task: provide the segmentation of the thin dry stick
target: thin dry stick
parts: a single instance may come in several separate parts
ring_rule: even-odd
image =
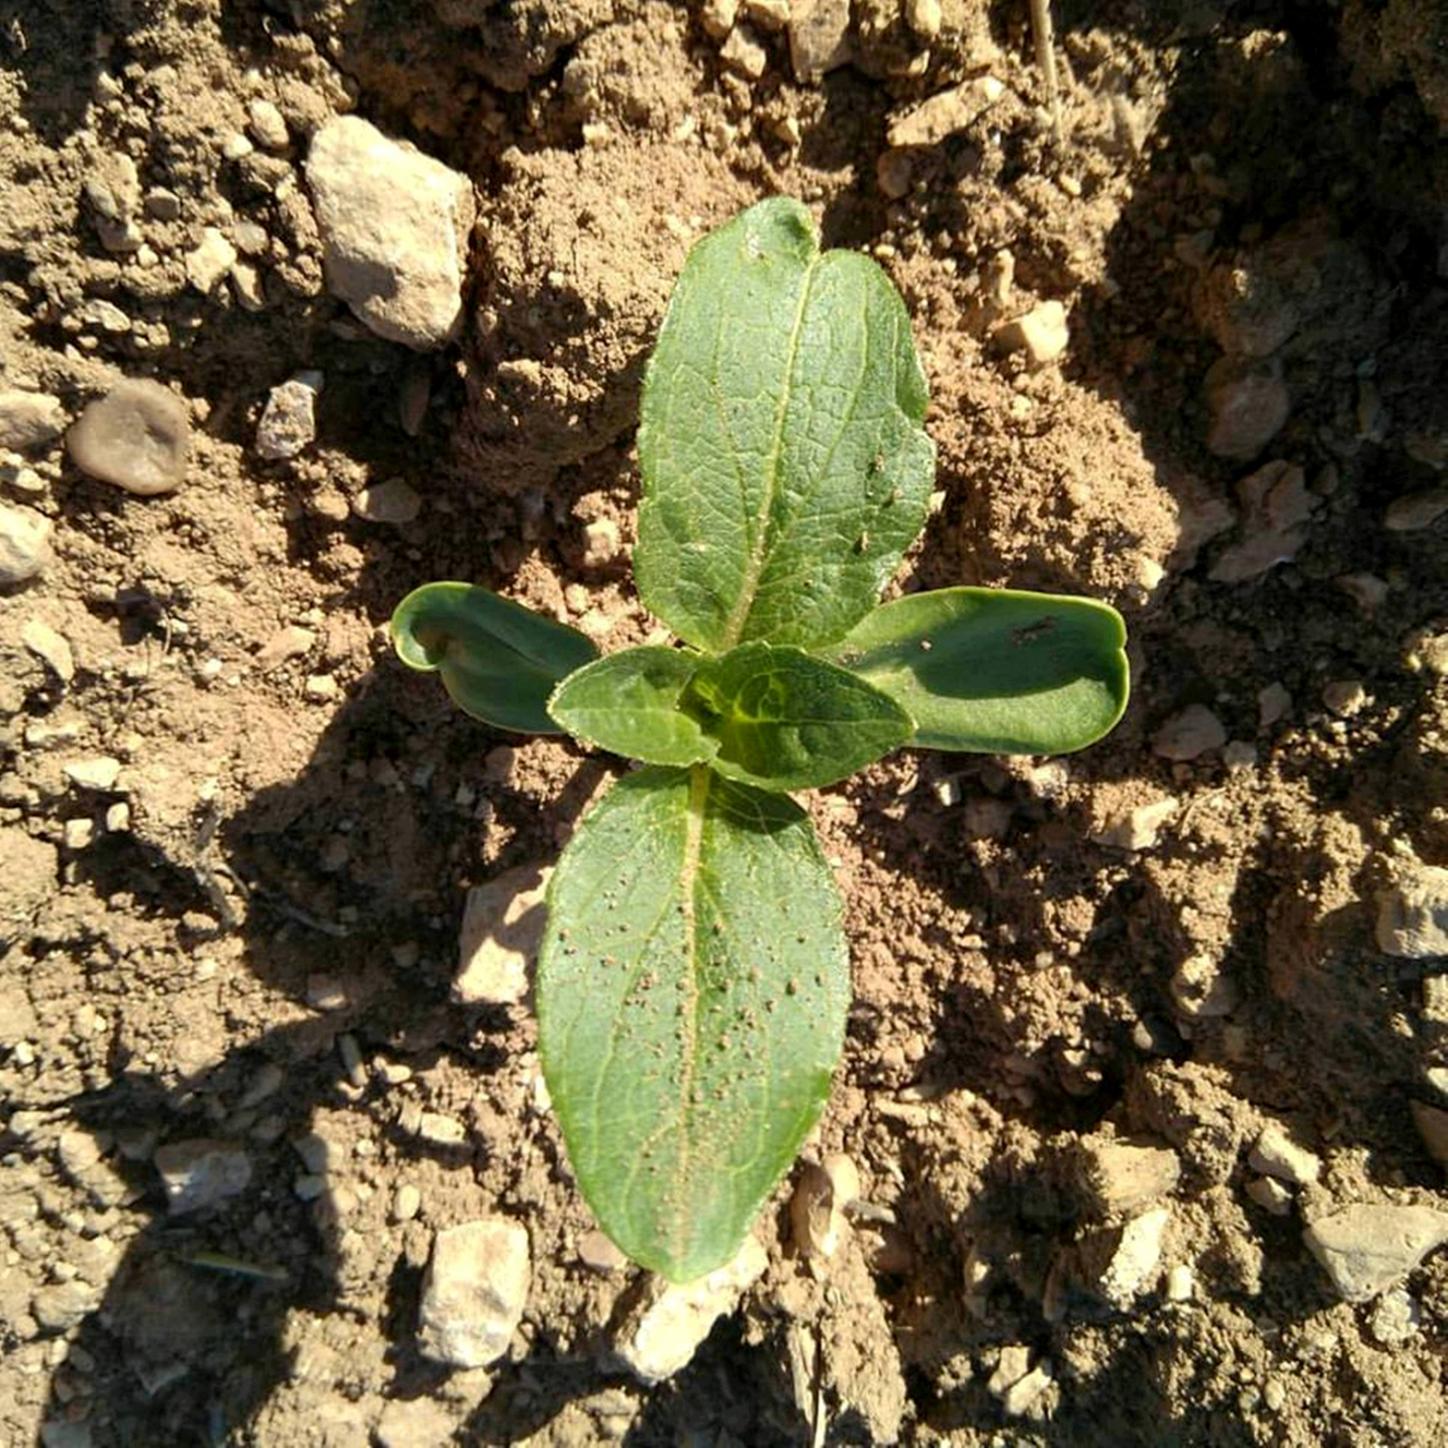
[[[1030,14],[1034,38],[1037,64],[1043,72],[1051,113],[1054,140],[1059,146],[1063,141],[1063,129],[1058,78],[1054,48],[1054,33],[1049,0],[1030,0]]]

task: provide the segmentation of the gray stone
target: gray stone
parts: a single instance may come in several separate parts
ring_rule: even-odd
[[[39,575],[52,560],[51,540],[54,527],[48,518],[33,509],[0,504],[0,585],[10,585],[26,581]]]
[[[145,379],[125,379],[117,383],[106,396],[89,404],[67,435],[67,446],[77,466],[90,475],[140,497],[172,492],[185,478],[190,429],[184,402],[160,383]]]
[[[421,509],[421,498],[413,488],[400,478],[392,478],[364,488],[354,498],[352,506],[357,516],[371,522],[400,526],[415,521]]]
[[[314,441],[316,431],[315,404],[323,384],[323,373],[308,369],[270,390],[256,433],[256,451],[262,457],[269,460],[285,460],[297,456]]]
[[[1402,870],[1394,886],[1379,894],[1376,939],[1380,950],[1397,958],[1428,959],[1448,955],[1448,868],[1416,864]]]
[[[1304,1231],[1304,1243],[1327,1272],[1340,1296],[1348,1302],[1364,1302],[1382,1293],[1418,1267],[1431,1252],[1448,1241],[1448,1213],[1424,1206],[1356,1205],[1315,1221]]]
[[[933,146],[970,126],[999,100],[1006,91],[1003,83],[991,76],[979,76],[930,97],[896,118],[888,128],[887,139],[891,147]]]
[[[457,1424],[453,1415],[440,1403],[428,1397],[421,1397],[408,1401],[394,1400],[387,1403],[376,1426],[375,1435],[379,1448],[435,1448],[452,1440]]]
[[[484,1367],[505,1355],[522,1315],[530,1285],[531,1269],[528,1233],[520,1224],[502,1217],[467,1222],[437,1233],[424,1284],[419,1323],[419,1346],[426,1357],[461,1368]]]
[[[1153,752],[1165,759],[1181,762],[1194,760],[1203,754],[1222,747],[1227,741],[1227,731],[1214,713],[1203,705],[1193,703],[1167,719],[1152,736]]]
[[[1224,357],[1207,374],[1205,391],[1210,417],[1206,446],[1215,456],[1245,461],[1257,456],[1286,423],[1291,409],[1290,394],[1276,369],[1249,366]]]
[[[525,999],[529,984],[529,972],[536,956],[546,918],[545,896],[551,870],[523,865],[468,891],[459,943],[460,968],[452,988],[452,999],[459,1004],[493,1003],[510,1005]]]
[[[1413,532],[1430,527],[1448,512],[1448,486],[1440,486],[1435,488],[1404,496],[1394,500],[1387,508],[1384,520],[1387,530],[1398,532]]]
[[[1244,507],[1241,540],[1224,550],[1208,575],[1214,582],[1237,583],[1257,578],[1278,564],[1292,560],[1306,539],[1308,524],[1318,502],[1307,489],[1302,467],[1279,459],[1266,464],[1239,482],[1238,491]]]
[[[15,390],[0,391],[0,450],[23,452],[34,450],[52,441],[61,434],[65,426],[65,413],[58,399],[47,394]]]
[[[461,319],[467,249],[476,207],[469,179],[407,145],[394,142],[359,116],[343,116],[322,127],[313,139],[305,167],[323,243],[325,271],[330,292],[344,301],[376,334],[422,351],[441,347],[452,337]]]
[[[171,1143],[156,1149],[153,1160],[162,1177],[170,1214],[177,1215],[209,1210],[244,1191],[251,1179],[251,1162],[244,1149],[232,1142],[203,1138]]]
[[[824,74],[849,62],[851,55],[850,28],[850,0],[792,0],[788,30],[792,65],[797,79],[802,82],[812,81]]]

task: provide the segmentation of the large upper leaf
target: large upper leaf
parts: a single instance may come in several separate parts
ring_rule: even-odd
[[[540,954],[536,995],[543,1069],[579,1185],[604,1230],[630,1257],[678,1282],[695,1278],[728,1261],[819,1114],[842,1043],[850,982],[838,895],[807,819],[793,801],[736,784],[697,766],[689,770],[647,769],[623,778],[587,816],[564,852],[550,884],[548,925]]]
[[[845,777],[911,738],[912,718],[890,696],[849,671],[792,647],[753,641],[699,666],[682,701],[719,745],[712,765],[722,774],[769,789],[784,790],[824,786]]]
[[[415,669],[439,672],[449,695],[466,713],[499,727],[525,732],[554,733],[559,730],[547,711],[548,698],[559,681],[598,656],[594,644],[582,634],[476,585],[440,581],[420,587],[404,598],[392,614],[391,633],[398,657]]]
[[[963,587],[907,596],[878,608],[863,620],[830,652],[832,657],[895,698],[916,721],[912,744],[945,750],[1035,754],[1064,753],[1084,747],[1108,732],[1121,717],[1130,690],[1124,624],[1114,609],[1092,600],[1024,592]]]
[[[753,638],[810,647],[837,640],[871,607],[923,524],[933,479],[934,449],[921,424],[928,397],[903,304],[883,271],[864,255],[839,250],[820,255],[812,219],[798,202],[781,197],[756,205],[694,247],[678,280],[644,383],[639,441],[643,487],[635,568],[643,601],[684,639],[713,652]]]
[[[680,766],[707,760],[716,752],[717,744],[705,735],[697,719],[679,709],[679,698],[701,662],[698,655],[664,647],[642,646],[611,654],[569,676],[555,691],[548,707],[553,717],[568,733],[616,753],[655,764]]]

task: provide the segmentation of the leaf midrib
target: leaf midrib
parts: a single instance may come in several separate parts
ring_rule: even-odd
[[[726,622],[721,647],[726,650],[738,644],[752,607],[766,559],[770,520],[777,492],[785,422],[792,393],[793,379],[808,301],[821,259],[817,252],[811,259],[806,270],[789,339],[786,361],[774,425],[774,433],[765,470],[764,487],[749,555],[738,598]]]

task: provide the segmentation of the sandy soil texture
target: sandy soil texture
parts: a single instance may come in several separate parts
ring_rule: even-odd
[[[1448,1437],[1448,579],[1448,11],[1436,0],[1064,0],[1056,6],[1060,141],[1021,0],[17,0],[0,15],[0,1443],[66,1448],[175,1445],[695,1444],[1437,1445]],[[493,880],[483,916],[532,886],[619,761],[473,724],[391,657],[384,624],[408,588],[445,576],[482,582],[617,647],[650,635],[627,570],[638,484],[633,435],[642,362],[689,244],[739,208],[775,192],[801,197],[832,244],[867,249],[905,295],[931,386],[938,505],[896,588],[980,583],[1094,594],[1127,615],[1137,689],[1127,719],[1104,745],[1060,761],[902,753],[807,801],[847,899],[856,995],[832,1105],[757,1231],[768,1264],[679,1372],[649,1385],[620,1356],[656,1289],[600,1239],[572,1184],[540,1075],[529,1007],[454,998],[465,898]],[[521,1314],[491,1362],[439,1363],[418,1323],[440,1232],[495,1217],[527,1231]],[[861,1180],[834,1252],[822,1254],[790,1200],[842,1153]],[[487,947],[526,965],[528,928],[510,920]]]

